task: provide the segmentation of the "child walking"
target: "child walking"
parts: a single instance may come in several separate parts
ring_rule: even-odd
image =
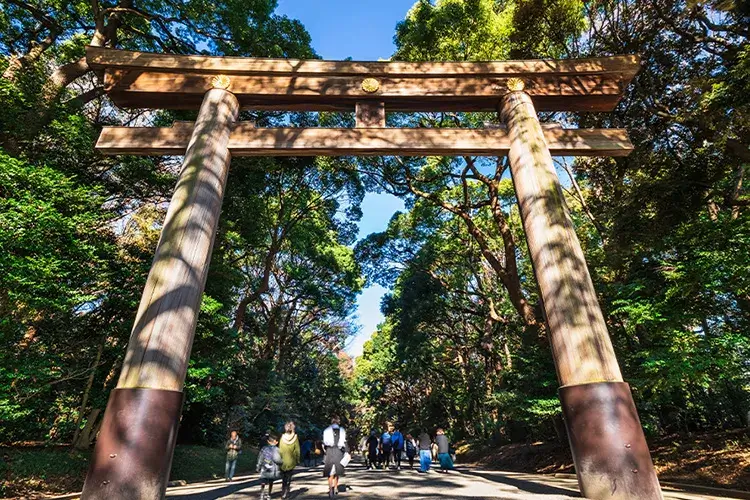
[[[283,463],[281,455],[277,446],[278,442],[278,438],[274,434],[270,434],[267,439],[267,444],[260,450],[257,464],[256,471],[260,473],[261,487],[261,493],[260,500],[270,500],[274,481],[281,478],[280,465]],[[266,486],[268,486],[268,493],[266,494]]]

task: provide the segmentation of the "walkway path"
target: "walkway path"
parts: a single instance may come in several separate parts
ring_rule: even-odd
[[[454,499],[555,500],[580,498],[575,479],[518,473],[512,473],[460,467],[446,475],[435,472],[424,474],[409,470],[369,471],[359,464],[347,468],[347,476],[341,480],[342,492],[336,499],[381,500],[399,498],[414,500],[441,499]],[[255,476],[238,478],[232,483],[213,481],[169,489],[167,497],[172,500],[211,500],[215,499],[244,500],[259,498],[260,486]],[[312,469],[303,468],[295,475],[291,499],[327,500],[327,488],[320,466]],[[696,494],[665,488],[665,500],[702,500],[730,498]],[[280,499],[280,484],[276,483],[273,499]]]

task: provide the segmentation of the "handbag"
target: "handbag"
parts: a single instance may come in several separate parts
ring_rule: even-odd
[[[346,452],[345,452],[343,457],[340,462],[340,464],[344,467],[346,467],[350,462],[352,458],[350,453]]]

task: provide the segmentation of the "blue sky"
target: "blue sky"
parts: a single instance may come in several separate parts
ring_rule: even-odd
[[[396,24],[403,19],[416,0],[278,0],[277,13],[298,19],[302,22],[312,37],[312,44],[316,52],[325,59],[341,60],[350,57],[355,60],[376,60],[389,58],[394,51],[393,38]],[[369,338],[383,318],[380,312],[380,302],[386,290],[377,284],[368,288],[359,296],[357,304],[357,316],[362,328],[359,334],[352,339],[346,350],[353,356],[361,354],[363,344]],[[360,238],[372,233],[384,230],[394,212],[403,209],[402,201],[390,195],[367,193],[362,206],[363,218],[360,224]]]

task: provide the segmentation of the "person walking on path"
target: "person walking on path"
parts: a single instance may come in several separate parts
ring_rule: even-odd
[[[256,471],[260,473],[261,487],[261,500],[270,500],[272,493],[273,483],[281,477],[280,467],[283,462],[277,445],[278,441],[277,437],[273,434],[268,433],[267,444],[260,450],[256,467]],[[268,486],[268,494],[265,493],[266,486]]]
[[[322,457],[324,452],[324,446],[322,441],[316,440],[314,444],[313,455],[313,465],[317,467],[319,465],[319,461]]]
[[[369,464],[369,469],[374,469],[376,464],[378,461],[378,451],[380,443],[375,430],[372,430],[371,433],[366,442],[367,446],[367,457]]]
[[[309,467],[311,466],[313,451],[314,444],[312,440],[308,437],[301,445],[301,455],[305,466]]]
[[[282,478],[282,499],[286,499],[290,492],[292,476],[294,468],[300,463],[301,449],[298,437],[295,431],[295,424],[292,420],[285,424],[285,431],[281,439],[279,446],[279,450],[282,460],[281,470]]]
[[[436,442],[438,449],[438,458],[440,465],[440,472],[446,473],[454,467],[453,461],[450,452],[450,448],[449,441],[442,428],[437,428]]]
[[[426,430],[423,430],[419,436],[419,440],[418,447],[419,445],[420,467],[420,471],[425,473],[429,471],[432,459],[432,455],[431,450],[432,445],[430,437]]]
[[[405,448],[406,454],[409,464],[410,469],[413,469],[414,465],[414,459],[417,453],[417,444],[411,434],[407,434],[405,440]]]
[[[233,477],[235,473],[237,460],[241,452],[242,444],[242,440],[240,439],[236,430],[231,430],[229,439],[225,442],[225,448],[227,451],[225,467],[225,481],[233,481]]]
[[[390,464],[391,454],[393,448],[392,437],[392,433],[394,428],[392,424],[388,423],[386,430],[381,436],[381,449],[383,456],[383,470],[386,470]]]
[[[340,420],[338,416],[334,416],[331,420],[331,425],[323,431],[323,445],[325,450],[324,467],[323,475],[328,479],[329,493],[329,498],[334,498],[338,493],[339,478],[345,475],[345,467],[341,463],[346,453],[346,432],[340,425]]]
[[[364,462],[366,469],[369,469],[368,452],[368,448],[367,443],[368,439],[368,435],[364,434],[361,438],[358,445],[358,450],[361,454],[363,456]]]
[[[401,461],[402,455],[404,448],[404,436],[400,431],[397,425],[394,425],[393,428],[394,429],[391,435],[392,445],[393,449],[394,463],[396,467],[396,470],[401,470]]]

